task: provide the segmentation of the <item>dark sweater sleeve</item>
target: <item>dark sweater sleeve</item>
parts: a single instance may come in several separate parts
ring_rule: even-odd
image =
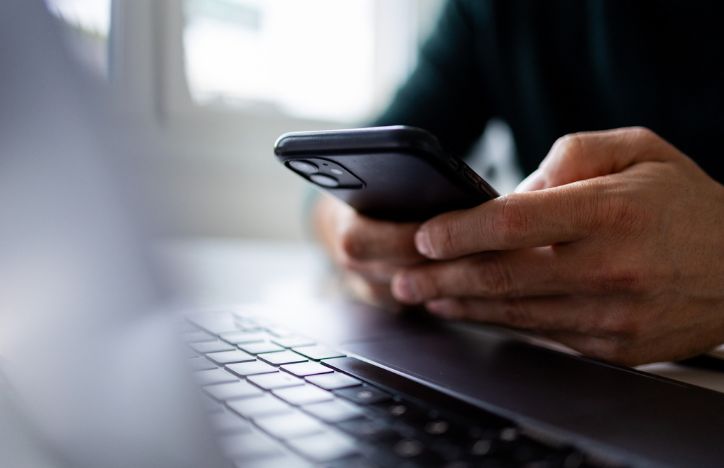
[[[389,107],[376,120],[373,125],[409,125],[426,129],[436,135],[447,150],[457,156],[465,156],[482,133],[491,115],[490,104],[485,97],[484,84],[478,65],[479,54],[476,50],[472,15],[467,11],[467,6],[462,0],[449,0],[444,9],[433,33],[420,50],[416,67],[410,76],[397,92]]]

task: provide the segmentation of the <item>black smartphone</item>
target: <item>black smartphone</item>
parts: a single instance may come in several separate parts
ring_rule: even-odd
[[[422,129],[405,126],[389,126],[340,130],[288,133],[281,136],[275,144],[275,155],[286,167],[310,182],[349,204],[362,214],[373,218],[397,221],[421,221],[447,211],[473,207],[498,196],[497,192],[462,160],[445,153],[435,136]]]

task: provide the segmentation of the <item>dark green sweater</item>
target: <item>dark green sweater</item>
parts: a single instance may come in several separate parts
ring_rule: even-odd
[[[425,128],[437,135],[450,152],[464,156],[479,137],[491,117],[503,118],[512,128],[521,165],[526,174],[535,169],[557,137],[573,132],[637,125],[649,127],[698,162],[711,176],[724,183],[724,2],[605,0],[450,0],[434,33],[421,50],[417,68],[399,91],[389,109],[378,119],[377,124],[405,124]]]

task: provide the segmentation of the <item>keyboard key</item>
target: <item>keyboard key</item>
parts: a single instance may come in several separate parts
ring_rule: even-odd
[[[244,322],[245,321],[255,322],[255,316],[253,311],[246,309],[241,309],[237,310],[232,310],[231,313],[236,320]]]
[[[423,443],[417,440],[411,439],[404,439],[397,442],[393,445],[393,450],[396,455],[402,458],[413,458],[418,456],[423,453],[424,449]]]
[[[329,358],[343,357],[346,356],[342,353],[323,346],[315,345],[317,346],[308,346],[294,347],[294,351],[295,351],[311,359],[316,360],[328,359]]]
[[[270,342],[261,342],[257,343],[254,343],[238,346],[243,350],[248,353],[253,354],[258,354],[272,352],[282,351],[285,349],[280,346]]]
[[[254,419],[255,424],[268,433],[277,438],[284,439],[308,435],[324,431],[327,427],[315,419],[303,413],[298,412],[293,414],[285,414],[262,417]]]
[[[280,368],[290,373],[299,377],[303,377],[311,375],[330,373],[333,372],[330,368],[322,365],[316,362],[305,362],[293,364],[285,365]]]
[[[357,454],[358,451],[353,442],[349,437],[333,431],[326,431],[326,432],[294,439],[288,441],[289,446],[304,456],[316,462],[321,463],[329,462],[351,456]]]
[[[245,398],[262,394],[263,392],[258,388],[244,381],[237,381],[239,382],[217,384],[204,387],[205,391],[218,400],[223,401],[240,398]]]
[[[338,427],[348,433],[356,437],[373,440],[388,440],[398,437],[398,433],[394,430],[390,424],[380,420],[367,418],[365,417],[351,420],[339,423]]]
[[[248,332],[262,332],[264,331],[260,325],[252,323],[246,321],[242,322],[237,321],[237,326],[241,331]]]
[[[181,338],[184,342],[189,343],[196,343],[210,341],[214,341],[216,338],[212,335],[204,331],[198,331],[188,332],[183,334]]]
[[[251,432],[251,424],[237,415],[228,411],[224,411],[211,416],[211,426],[217,431],[224,434]]]
[[[242,344],[252,343],[257,342],[263,342],[269,339],[270,337],[267,333],[261,332],[250,332],[236,331],[238,332],[226,333],[222,333],[220,336],[223,340],[235,345]]]
[[[273,393],[282,399],[294,405],[304,405],[319,402],[331,400],[334,398],[331,393],[310,385],[305,385],[305,386],[274,390]]]
[[[392,398],[390,394],[369,386],[364,386],[360,387],[356,387],[338,390],[334,393],[339,396],[347,399],[356,403],[365,405],[383,402]]]
[[[292,351],[286,351],[262,354],[257,357],[269,363],[277,365],[287,364],[307,361],[306,358]]]
[[[406,460],[412,460],[416,462],[422,462],[431,466],[438,466],[442,463],[437,455],[429,450],[427,448],[424,443],[416,439],[407,439],[401,439],[393,443],[391,447],[392,452],[399,457]]]
[[[254,357],[242,351],[238,350],[232,351],[226,351],[215,353],[211,353],[207,355],[210,360],[220,365],[232,363],[254,361],[255,359]]]
[[[206,370],[199,371],[194,374],[195,378],[203,385],[209,385],[213,384],[233,382],[238,380],[236,377],[224,369],[218,368],[214,369]]]
[[[425,424],[424,428],[424,432],[430,435],[436,436],[448,434],[451,429],[450,423],[444,420],[440,419],[436,419],[430,421]]]
[[[215,369],[218,367],[204,357],[194,357],[189,360],[192,369],[196,371]]]
[[[332,401],[313,404],[303,406],[302,410],[328,423],[338,423],[363,416],[363,411],[358,407],[343,400],[336,399]]]
[[[301,346],[308,346],[316,344],[314,341],[304,337],[298,336],[288,336],[284,337],[273,338],[272,341],[277,344],[286,348],[291,348]]]
[[[269,326],[271,327],[267,327],[267,331],[276,337],[281,338],[285,338],[292,337],[294,333],[289,330],[282,327],[274,326]]]
[[[212,398],[208,395],[202,395],[202,407],[209,413],[217,413],[222,412],[224,408],[222,404]]]
[[[554,450],[543,444],[526,437],[521,437],[514,442],[515,443],[508,444],[508,452],[518,465],[531,465],[544,460],[554,454]]]
[[[341,373],[335,373],[331,374],[327,374],[305,377],[307,381],[322,388],[329,390],[334,390],[344,388],[359,386],[363,383],[359,380]]]
[[[268,390],[304,385],[304,381],[298,378],[282,372],[278,372],[274,373],[270,373],[259,375],[251,376],[247,379],[254,384],[264,389]]]
[[[396,465],[408,466],[411,461],[412,466],[460,466],[455,464],[445,464],[445,458],[435,452],[431,451],[427,445],[421,440],[414,438],[398,438],[381,441],[372,446],[366,446],[365,451],[368,456],[374,459],[381,461],[387,459],[387,463],[382,464],[390,464],[389,454],[393,454]],[[507,464],[499,465],[494,463],[490,464],[480,463],[475,465],[465,464],[461,466],[473,466],[502,468],[508,466],[520,466]]]
[[[216,352],[234,350],[234,347],[227,343],[219,340],[213,341],[207,341],[196,343],[191,344],[192,349],[201,354],[211,353]]]
[[[253,418],[267,415],[283,413],[292,411],[292,407],[269,394],[265,394],[255,397],[237,400],[232,400],[227,402],[228,407],[245,418]]]
[[[565,448],[556,450],[552,449],[552,453],[546,458],[547,466],[560,466],[566,468],[577,468],[592,467],[596,465],[587,463],[586,456],[582,453],[570,448]]]
[[[267,436],[253,432],[238,434],[227,436],[221,439],[220,444],[225,455],[234,460],[250,460],[259,458],[270,457],[285,454],[279,446],[277,442]]]
[[[426,411],[422,409],[405,402],[400,402],[398,401],[380,405],[380,414],[392,420],[404,423],[413,426],[422,428],[425,424],[431,420]]]
[[[276,368],[270,365],[260,361],[253,361],[251,362],[247,362],[227,365],[226,368],[231,372],[241,377],[260,374],[277,372]]]
[[[203,319],[195,322],[199,327],[212,334],[217,335],[223,333],[227,333],[232,332],[237,330],[236,325],[232,319],[228,318],[219,318],[217,319],[213,319],[207,320]]]

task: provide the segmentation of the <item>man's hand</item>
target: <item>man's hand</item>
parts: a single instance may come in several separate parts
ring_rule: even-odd
[[[357,214],[351,207],[330,196],[324,195],[315,205],[314,222],[318,236],[333,261],[344,273],[345,280],[351,291],[357,298],[371,304],[394,310],[400,309],[401,304],[392,297],[390,290],[390,283],[394,274],[399,268],[417,264],[428,260],[418,253],[414,245],[414,235],[420,224],[386,222],[374,220]]]
[[[392,293],[402,303],[425,304],[430,311],[445,317],[476,320],[536,331],[593,357],[629,365],[680,358],[702,352],[724,342],[724,187],[706,175],[692,160],[647,129],[631,128],[602,132],[574,134],[558,140],[536,173],[523,184],[528,191],[511,194],[470,209],[443,214],[423,224],[414,236],[418,251],[435,262],[405,269],[394,276]]]

